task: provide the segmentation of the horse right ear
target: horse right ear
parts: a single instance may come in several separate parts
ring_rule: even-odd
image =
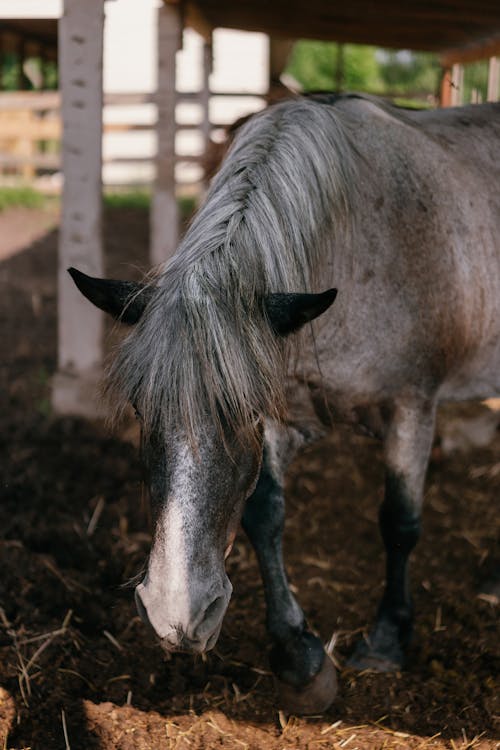
[[[97,307],[115,318],[128,325],[132,325],[138,322],[154,292],[154,288],[135,282],[102,279],[91,277],[74,268],[69,268],[68,271],[76,285],[82,294]]]
[[[264,300],[267,316],[274,331],[281,336],[286,336],[300,329],[307,323],[312,321],[328,309],[333,303],[337,294],[337,289],[330,289],[322,293],[316,294],[297,293],[271,294]]]

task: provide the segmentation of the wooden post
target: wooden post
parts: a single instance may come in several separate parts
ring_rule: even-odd
[[[89,303],[77,290],[67,272],[68,266],[74,266],[90,275],[101,276],[103,272],[102,232],[101,227],[102,204],[101,185],[102,151],[102,84],[104,0],[64,0],[64,13],[59,25],[59,62],[63,132],[62,147],[62,162],[64,177],[61,224],[59,240],[58,299],[58,372],[53,381],[53,406],[57,412],[96,416],[98,412],[96,384],[99,379],[102,362],[103,314]]]
[[[487,101],[492,102],[499,101],[500,73],[500,58],[496,57],[490,57],[489,62],[487,96]]]
[[[178,212],[175,191],[175,143],[176,127],[175,116],[176,94],[176,51],[180,49],[182,29],[178,6],[162,5],[158,11],[158,79],[156,99],[157,103],[157,141],[156,176],[151,213],[151,242],[150,257],[153,265],[163,263],[174,253],[178,240]]]
[[[452,73],[451,68],[447,67],[442,69],[440,87],[440,94],[439,98],[441,107],[447,107],[451,106],[452,78]]]
[[[210,93],[209,76],[212,71],[213,57],[212,42],[205,40],[203,44],[202,59],[202,88],[200,94],[200,103],[202,107],[202,119],[201,128],[203,140],[203,153],[207,154],[210,148],[210,137],[211,133],[210,116]],[[208,183],[208,180],[204,177],[205,187]]]
[[[291,52],[293,48],[294,40],[270,37],[269,42],[269,71],[268,94],[268,101],[273,102],[278,100],[284,96],[289,95],[289,91],[281,82],[280,78],[287,64]]]
[[[462,64],[456,62],[452,67],[452,77],[451,100],[451,106],[460,106],[463,102],[464,69]]]

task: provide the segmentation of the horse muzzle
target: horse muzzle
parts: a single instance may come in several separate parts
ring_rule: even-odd
[[[178,607],[179,602],[184,602],[186,596],[170,597],[162,596],[160,592],[156,592],[146,583],[139,584],[135,591],[136,606],[142,620],[154,633],[159,640],[161,646],[166,652],[203,653],[212,649],[216,644],[232,591],[232,586],[227,576],[222,585],[217,591],[202,599],[195,605]],[[169,607],[169,599],[173,600]]]

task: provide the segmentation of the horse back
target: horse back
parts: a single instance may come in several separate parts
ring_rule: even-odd
[[[377,400],[409,386],[437,392],[444,398],[484,397],[500,392],[500,190],[500,105],[486,105],[423,113],[403,113],[360,99],[338,103],[358,157],[358,189],[353,208],[353,229],[343,248],[332,246],[333,277],[340,290],[330,328],[319,335],[331,384],[336,392],[351,392],[351,400]]]

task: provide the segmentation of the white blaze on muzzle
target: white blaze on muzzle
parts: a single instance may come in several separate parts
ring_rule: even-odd
[[[146,576],[136,590],[136,599],[141,616],[149,623],[167,650],[180,650],[203,651],[214,645],[232,592],[232,588],[216,549],[209,551],[206,565],[199,564],[199,551],[195,547],[203,542],[196,535],[201,533],[199,512],[194,501],[199,494],[199,465],[187,443],[179,443],[173,459],[166,503],[157,516],[155,534]]]

